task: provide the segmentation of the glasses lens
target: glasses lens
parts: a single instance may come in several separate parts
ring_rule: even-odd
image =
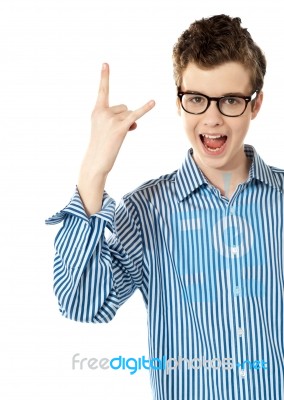
[[[207,108],[208,100],[207,98],[201,95],[193,94],[184,94],[182,98],[182,104],[185,110],[189,112],[190,113],[196,114],[204,112]]]
[[[237,116],[243,113],[246,107],[246,103],[245,99],[238,97],[225,97],[220,99],[219,104],[220,111],[224,114],[228,116]]]

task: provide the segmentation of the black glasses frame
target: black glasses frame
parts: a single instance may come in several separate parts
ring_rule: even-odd
[[[247,108],[248,103],[256,99],[259,93],[259,89],[257,89],[251,94],[253,95],[248,96],[230,95],[218,97],[210,97],[204,94],[196,92],[186,92],[178,91],[177,95],[180,101],[182,107],[184,111],[190,114],[197,115],[199,115],[205,113],[210,106],[211,105],[211,101],[216,101],[218,110],[222,115],[230,117],[236,117],[240,116],[244,113]],[[206,98],[208,103],[207,106],[204,111],[197,113],[190,112],[185,109],[183,105],[182,99],[184,95],[188,95],[186,94],[192,94],[197,96],[199,95]],[[245,104],[244,110],[240,114],[236,115],[228,115],[222,112],[220,108],[220,101],[225,98],[239,98],[244,99],[246,103]],[[256,96],[253,98],[254,94]]]

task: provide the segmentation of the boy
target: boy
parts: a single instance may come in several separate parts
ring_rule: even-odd
[[[262,89],[266,66],[265,57],[246,29],[241,27],[241,19],[218,15],[207,19],[196,21],[180,37],[173,50],[174,73],[177,90],[177,108],[192,146],[180,170],[146,183],[124,197],[116,211],[114,202],[104,191],[106,178],[114,163],[120,147],[127,132],[136,128],[136,121],[155,106],[153,100],[136,111],[129,111],[125,105],[109,107],[108,100],[109,67],[103,66],[98,97],[92,116],[92,131],[89,145],[81,168],[76,193],[68,206],[46,222],[52,224],[64,220],[64,224],[56,238],[55,274],[54,283],[62,314],[69,318],[93,323],[110,321],[118,309],[137,288],[141,290],[148,312],[149,346],[150,359],[156,358],[150,370],[154,399],[284,399],[284,279],[283,266],[284,212],[283,201],[284,171],[266,165],[253,148],[243,144],[251,121],[256,117],[261,107],[263,96]],[[106,226],[112,230],[112,235],[108,241],[103,238]]]

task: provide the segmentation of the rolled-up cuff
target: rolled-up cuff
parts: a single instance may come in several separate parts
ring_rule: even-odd
[[[112,232],[112,228],[115,210],[116,205],[114,200],[104,190],[102,202],[102,207],[100,211],[88,217],[85,211],[77,186],[75,192],[68,205],[60,211],[55,214],[51,217],[45,220],[45,223],[48,225],[57,224],[64,220],[68,214],[75,216],[84,220],[88,223],[92,223],[93,218],[100,218],[106,221],[108,227]]]

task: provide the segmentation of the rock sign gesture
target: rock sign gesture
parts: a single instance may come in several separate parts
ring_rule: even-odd
[[[141,107],[133,111],[129,110],[126,105],[121,104],[109,107],[109,68],[108,64],[103,64],[101,72],[101,79],[96,104],[91,116],[91,135],[88,148],[82,163],[78,183],[78,189],[86,212],[89,216],[100,210],[105,182],[108,174],[111,170],[118,154],[119,150],[128,131],[136,129],[137,125],[136,121],[153,108],[156,103],[152,100]]]

